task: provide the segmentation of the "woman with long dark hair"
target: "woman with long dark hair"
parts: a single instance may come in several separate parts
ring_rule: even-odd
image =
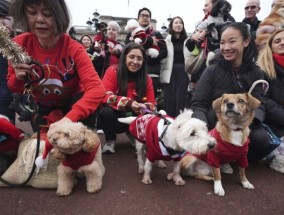
[[[147,65],[145,61],[146,53],[142,45],[134,43],[129,43],[125,48],[121,55],[119,63],[117,66],[111,66],[107,69],[103,78],[103,82],[106,89],[106,96],[103,101],[101,111],[100,109],[99,115],[105,136],[106,142],[103,147],[103,153],[115,153],[114,146],[115,146],[116,134],[128,131],[128,125],[123,124],[118,122],[117,118],[127,116],[140,114],[141,109],[145,109],[154,110],[156,104],[152,82],[150,77],[147,72]]]

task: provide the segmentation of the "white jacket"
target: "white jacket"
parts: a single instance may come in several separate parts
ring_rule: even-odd
[[[174,53],[174,49],[173,44],[171,40],[172,35],[169,34],[166,38],[165,40],[167,48],[168,53],[167,57],[162,60],[161,61],[160,80],[161,83],[166,84],[170,83],[170,80],[172,72],[173,67]],[[185,40],[183,49],[185,60],[187,59],[190,54],[190,53],[186,46],[185,45],[186,42],[189,38]]]

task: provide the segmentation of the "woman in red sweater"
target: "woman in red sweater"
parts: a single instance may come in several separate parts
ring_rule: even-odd
[[[103,101],[103,106],[99,114],[103,130],[105,134],[106,143],[103,148],[103,153],[114,153],[114,146],[116,138],[116,134],[128,131],[128,125],[117,122],[119,117],[123,117],[140,114],[141,108],[146,108],[154,111],[156,103],[154,95],[154,91],[151,79],[147,73],[147,69],[145,60],[146,54],[143,46],[135,43],[130,43],[125,48],[121,55],[119,63],[117,66],[111,66],[107,69],[103,79],[103,83],[106,89],[106,96]]]
[[[94,126],[89,120],[99,105],[105,95],[105,90],[103,85],[92,64],[84,47],[65,33],[69,25],[70,19],[66,3],[62,0],[36,0],[12,0],[11,5],[11,11],[15,19],[16,27],[21,28],[24,33],[15,37],[14,41],[24,48],[27,53],[32,59],[40,64],[44,70],[44,77],[40,80],[33,83],[29,90],[30,93],[38,107],[38,115],[42,116],[46,116],[54,110],[62,110],[64,115],[62,119],[50,125],[50,129],[52,129],[61,123],[71,121],[75,122],[79,120],[91,127]],[[34,64],[21,63],[14,66],[10,65],[7,77],[9,87],[11,91],[18,93],[23,93],[28,79],[33,80],[35,77],[33,68]]]

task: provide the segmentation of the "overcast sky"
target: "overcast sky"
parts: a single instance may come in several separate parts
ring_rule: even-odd
[[[137,14],[139,9],[146,7],[150,9],[152,13],[152,18],[157,20],[157,29],[160,29],[164,22],[168,26],[167,18],[170,17],[178,16],[182,17],[185,23],[185,27],[188,32],[193,32],[195,24],[203,18],[203,8],[205,0],[132,0],[66,0],[72,16],[72,25],[86,25],[89,16],[92,20],[95,9],[102,15],[121,17],[137,18]],[[228,0],[232,5],[231,15],[235,18],[236,21],[241,21],[244,17],[244,7],[247,0]],[[257,17],[261,20],[269,14],[271,7],[272,0],[261,0],[261,10]]]

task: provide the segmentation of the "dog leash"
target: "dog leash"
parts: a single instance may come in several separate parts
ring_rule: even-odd
[[[35,171],[36,167],[35,161],[33,164],[32,170],[27,179],[23,182],[18,184],[12,183],[2,178],[2,176],[0,177],[0,181],[5,184],[11,187],[22,187],[28,183],[32,177]],[[40,129],[38,125],[37,127],[37,144],[36,149],[35,158],[39,155],[40,141]],[[4,172],[3,174],[5,174]]]

